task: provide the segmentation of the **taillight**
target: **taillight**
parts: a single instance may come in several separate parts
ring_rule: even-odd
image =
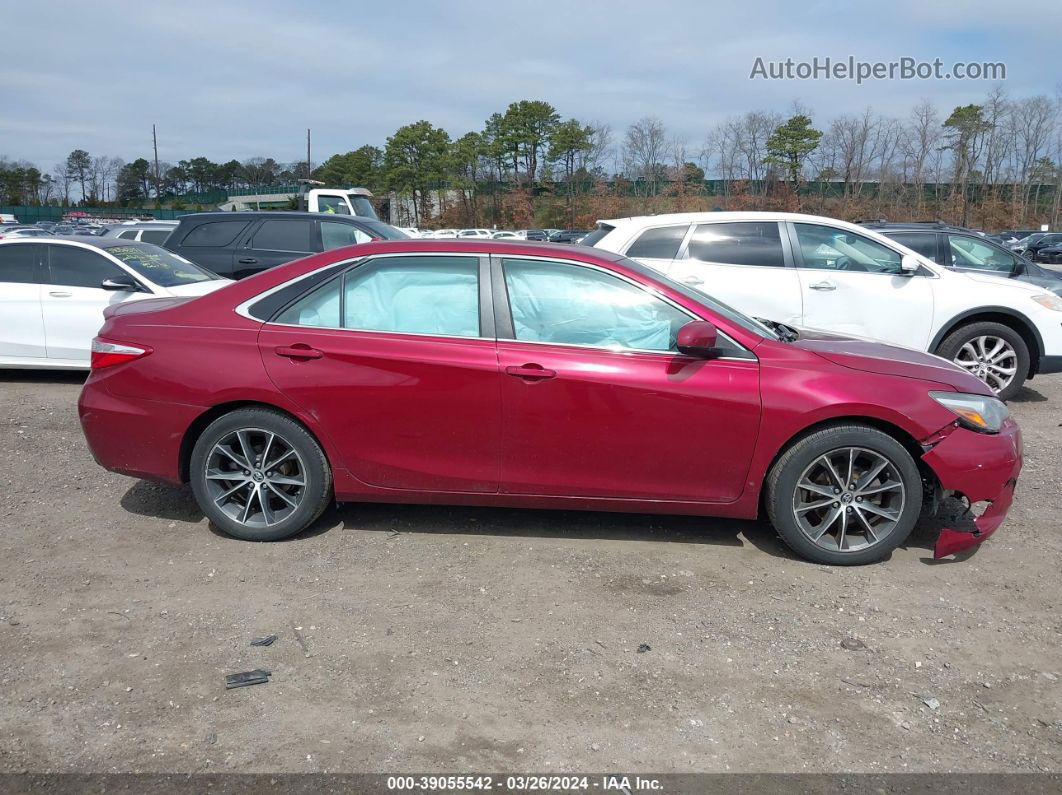
[[[121,343],[110,342],[96,337],[91,344],[91,369],[100,369],[131,361],[151,353],[152,349],[148,347]]]

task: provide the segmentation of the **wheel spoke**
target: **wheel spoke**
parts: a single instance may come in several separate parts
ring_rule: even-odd
[[[255,461],[255,457],[253,449],[247,436],[247,431],[241,430],[237,432],[237,438],[239,442],[242,454],[249,463],[253,464]]]
[[[861,509],[870,513],[878,515],[892,522],[898,521],[899,516],[899,512],[890,511],[868,502],[866,502],[859,504]]]
[[[994,364],[988,364],[988,370],[1002,375],[1009,376],[1013,376],[1016,371],[1017,367],[1005,367]]]
[[[257,491],[259,504],[263,514],[263,520],[267,526],[273,524],[275,520],[272,509],[269,504],[270,499],[260,484]]]
[[[274,461],[266,463],[264,458],[263,461],[263,468],[268,469],[275,468],[288,459],[295,455],[295,449],[290,449]]]
[[[216,451],[226,456],[238,465],[243,470],[248,470],[252,468],[249,461],[242,459],[227,447],[219,443],[215,448]]]
[[[272,444],[275,438],[275,434],[270,433],[262,452],[261,457],[261,466],[265,467]]]
[[[267,477],[267,481],[272,484],[298,486],[304,486],[306,481],[301,477],[296,477],[280,475],[275,475]]]
[[[835,492],[833,488],[813,483],[806,479],[798,483],[798,488],[806,490],[816,494],[833,498],[835,496]]]
[[[884,483],[862,489],[858,492],[860,496],[865,496],[898,489],[902,489],[902,485],[899,481],[889,480]]]
[[[216,469],[211,469],[206,474],[206,478],[211,480],[232,481],[238,480],[243,481],[244,477],[241,471],[228,471]]]
[[[230,488],[215,498],[214,503],[220,506],[223,500],[227,502],[229,498],[237,492],[250,484],[250,481],[243,480],[235,486]]]
[[[252,485],[243,508],[239,521],[242,523],[246,523],[250,514],[250,509],[254,499],[258,496],[258,488]]]
[[[889,462],[885,459],[881,459],[878,464],[866,473],[856,485],[855,492],[858,494],[862,494],[865,487],[874,481],[875,478],[888,466]]]
[[[856,505],[855,508],[855,514],[859,519],[865,530],[870,537],[871,542],[876,542],[878,539],[873,527],[868,521],[861,510],[861,506]]]
[[[986,351],[985,358],[990,361],[994,360],[997,355],[1003,350],[1005,351],[1006,345],[1002,339],[996,338],[991,338],[995,344],[990,351]]]
[[[279,489],[275,488],[272,482],[267,481],[266,486],[275,494],[285,501],[289,506],[293,508],[297,507],[297,502],[291,498],[292,497]]]
[[[808,511],[828,506],[832,504],[835,500],[831,498],[808,504],[796,509],[797,514],[804,513]]]
[[[845,488],[850,488],[854,481],[854,467],[857,449],[853,448],[849,448],[849,455],[847,475],[846,480],[842,487]]]
[[[829,454],[822,456],[819,460],[823,462],[827,471],[838,487],[842,489],[846,489],[847,483],[842,481],[833,464],[829,458]]]
[[[843,508],[834,508],[828,516],[814,531],[814,535],[810,536],[812,541],[818,542],[834,523],[843,512]]]
[[[837,540],[837,548],[843,552],[848,522],[849,512],[845,508],[840,508],[840,528]]]

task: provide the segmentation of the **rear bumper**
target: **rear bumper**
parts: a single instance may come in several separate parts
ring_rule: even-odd
[[[82,390],[78,403],[79,416],[89,449],[97,463],[109,470],[125,475],[177,485],[181,484],[179,461],[181,444],[188,426],[206,409],[202,407],[160,402],[114,395],[101,385],[90,380]]]
[[[932,469],[944,490],[956,492],[965,496],[971,505],[986,501],[991,503],[984,512],[974,520],[974,530],[969,532],[946,528],[941,531],[934,550],[934,558],[940,558],[981,544],[1001,526],[1012,503],[1018,477],[1022,464],[1022,438],[1017,424],[1008,419],[999,434],[983,434],[957,428],[924,455],[923,459]]]

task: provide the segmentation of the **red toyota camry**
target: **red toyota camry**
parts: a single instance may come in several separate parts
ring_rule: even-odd
[[[812,332],[749,317],[625,258],[579,246],[429,240],[382,242],[338,249],[278,267],[203,297],[117,303],[107,310],[78,410],[96,461],[112,471],[174,484],[190,483],[202,511],[223,531],[247,540],[275,540],[301,532],[334,500],[558,508],[755,518],[763,509],[787,544],[805,558],[836,565],[878,561],[904,541],[935,491],[956,492],[971,503],[989,503],[970,532],[943,530],[935,548],[938,557],[978,544],[999,527],[1011,502],[1022,459],[1019,429],[983,382],[945,360],[913,350]]]

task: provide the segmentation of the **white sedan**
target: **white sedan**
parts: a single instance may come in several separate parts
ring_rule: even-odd
[[[232,283],[160,247],[146,243],[115,238],[70,239],[50,237],[0,240],[0,367],[17,368],[88,369],[92,341],[103,321],[103,310],[112,304],[133,300],[164,297],[192,297],[202,295]]]

